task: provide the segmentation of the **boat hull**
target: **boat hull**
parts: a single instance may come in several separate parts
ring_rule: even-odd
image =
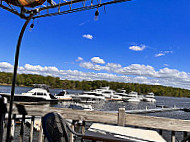
[[[52,99],[48,100],[44,98],[38,97],[27,96],[15,94],[14,99],[14,101],[21,102],[43,102],[41,101],[46,102],[56,102],[59,100],[55,99]],[[6,94],[0,93],[0,94],[2,97],[6,97],[9,102],[10,100],[10,94]]]

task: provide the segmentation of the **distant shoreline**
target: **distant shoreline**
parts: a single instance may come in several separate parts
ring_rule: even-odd
[[[186,97],[190,98],[190,90],[188,89],[171,87],[171,86],[154,85],[138,83],[118,82],[113,81],[99,80],[87,81],[89,80],[70,80],[64,79],[66,80],[61,79],[58,77],[49,76],[45,76],[33,74],[17,74],[16,86],[21,87],[33,87],[33,84],[47,84],[52,89],[63,89],[80,90],[84,90],[84,91],[97,89],[98,88],[108,86],[113,90],[117,92],[120,89],[126,90],[126,94],[132,91],[138,92],[140,94],[147,94],[151,92],[152,92],[157,96],[165,96],[182,97]],[[12,80],[12,73],[0,72],[0,85],[5,86],[11,86]]]

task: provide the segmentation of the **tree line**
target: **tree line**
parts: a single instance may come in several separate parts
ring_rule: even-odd
[[[150,85],[134,83],[111,82],[110,82],[103,80],[88,81],[82,80],[84,81],[70,80],[62,80],[58,77],[46,76],[37,75],[29,74],[18,74],[17,76],[16,85],[19,86],[33,86],[33,84],[46,84],[53,88],[71,89],[76,90],[91,90],[106,86],[110,86],[110,88],[116,91],[118,91],[118,89],[125,89],[127,93],[134,91],[138,92],[140,94],[146,94],[150,92],[152,92],[156,94],[154,95],[161,96],[166,96],[185,97],[190,97],[190,90],[179,88],[170,87],[158,85]],[[10,85],[12,82],[12,73],[0,72],[0,84],[5,85]]]

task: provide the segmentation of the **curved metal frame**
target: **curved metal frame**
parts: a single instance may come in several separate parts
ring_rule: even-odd
[[[11,123],[11,119],[13,104],[14,100],[15,86],[17,74],[18,64],[20,49],[20,47],[24,33],[26,28],[28,24],[35,14],[33,11],[32,11],[30,15],[25,22],[20,33],[17,44],[15,56],[14,71],[12,82],[11,95],[10,100],[10,104],[8,116],[8,122],[7,131],[6,142],[10,142],[11,141],[10,137]]]
[[[11,93],[9,110],[8,115],[8,122],[7,131],[6,142],[10,142],[11,140],[10,134],[11,126],[11,120],[12,110],[14,99],[15,88],[16,80],[18,65],[19,56],[20,48],[23,36],[26,28],[31,19],[34,19],[43,17],[59,15],[72,13],[75,12],[87,10],[101,7],[106,5],[123,2],[132,1],[130,0],[112,0],[102,3],[101,4],[101,0],[99,2],[98,0],[96,4],[93,4],[93,0],[89,1],[91,2],[90,5],[87,5],[87,3],[85,7],[85,2],[88,0],[72,0],[61,3],[55,5],[37,8],[30,10],[24,9],[26,8],[21,8],[21,12],[18,12],[17,10],[7,7],[2,4],[2,0],[0,0],[0,7],[17,15],[26,20],[24,24],[20,33],[16,48],[15,59],[14,68],[14,72],[13,76],[12,83]],[[83,5],[82,7],[74,8],[72,8],[72,4],[74,4],[75,3],[82,3]],[[70,9],[62,11],[60,11],[60,7],[65,6],[66,6],[69,5],[70,7]],[[55,10],[54,12],[50,13],[49,14],[48,9],[55,9],[53,8],[58,8],[58,11]],[[42,12],[44,11],[47,10],[47,13],[41,14],[39,13]],[[39,14],[40,15],[36,15],[38,12]]]

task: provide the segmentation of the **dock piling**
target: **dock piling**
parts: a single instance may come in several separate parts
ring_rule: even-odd
[[[25,115],[22,115],[22,119],[20,133],[20,142],[23,142],[24,140],[24,133],[25,119]]]
[[[125,117],[125,108],[119,108],[118,113],[118,125],[121,126],[125,126],[125,120],[126,122]]]
[[[175,142],[175,131],[170,132],[172,133],[171,136],[171,142]]]
[[[33,141],[33,137],[34,123],[34,116],[32,116],[31,121],[30,129],[29,142],[32,142]]]
[[[4,128],[3,130],[4,125],[5,113],[7,112],[5,98],[4,98],[0,96],[0,109],[1,107],[0,112],[0,142],[2,142],[3,138],[3,136]]]
[[[40,129],[38,141],[39,142],[43,142],[43,129],[41,124]]]

